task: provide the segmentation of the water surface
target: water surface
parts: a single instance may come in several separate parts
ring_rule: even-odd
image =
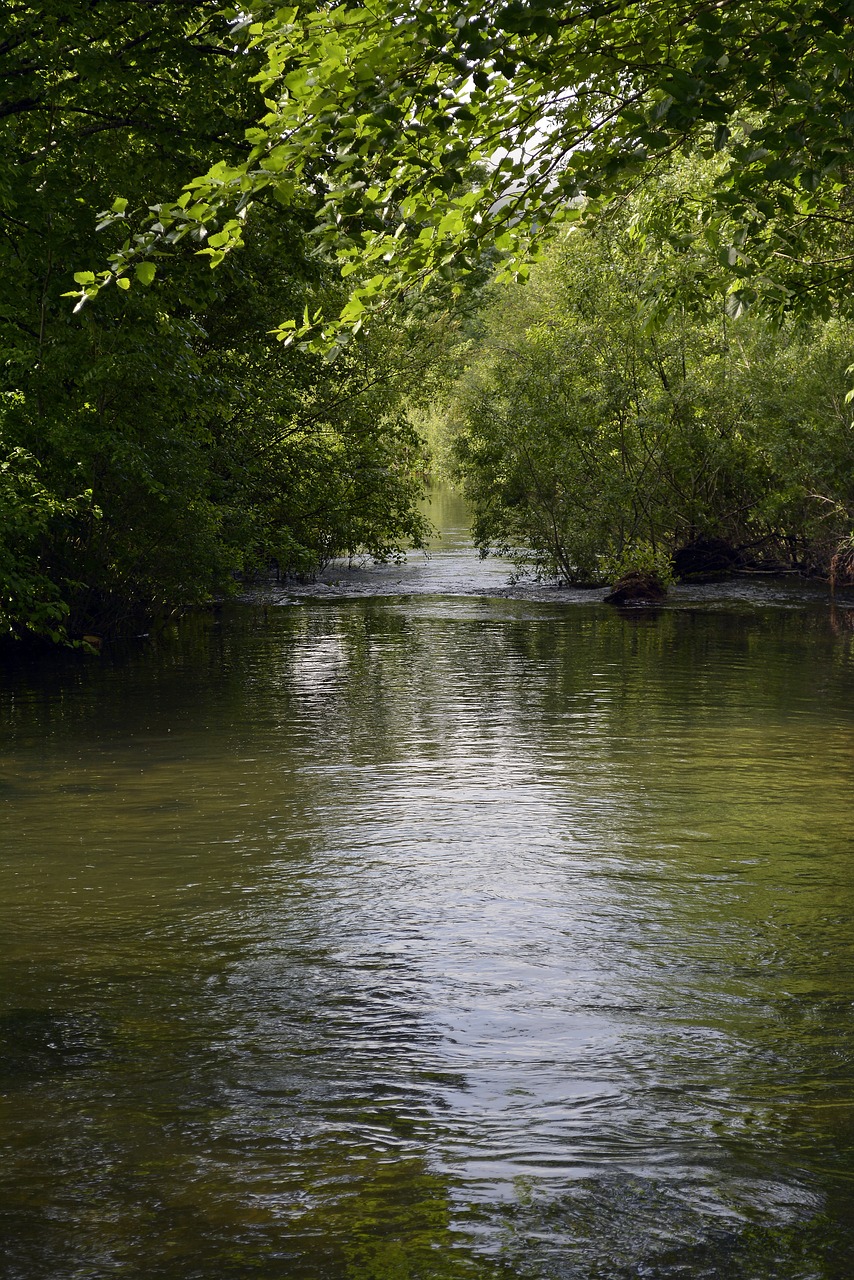
[[[854,742],[854,653],[848,611],[778,588],[674,601],[666,610],[617,613],[593,599],[502,598],[507,571],[481,567],[460,544],[400,572],[433,574],[433,590],[335,593],[194,617],[145,649],[7,673],[3,689],[0,834],[0,1274],[7,1280],[120,1277],[332,1280],[689,1277],[845,1280],[854,1272],[854,888],[850,804]]]

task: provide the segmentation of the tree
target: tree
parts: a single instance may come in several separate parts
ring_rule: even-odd
[[[98,306],[73,315],[65,295],[103,251],[91,211],[106,206],[143,208],[224,153],[235,160],[256,107],[257,91],[245,74],[261,60],[234,39],[222,14],[208,3],[12,2],[0,47],[3,93],[0,103],[0,494],[0,634],[57,636],[127,629],[137,617],[208,597],[275,558],[284,570],[310,570],[327,556],[364,547],[383,555],[424,533],[412,502],[419,489],[420,446],[399,411],[401,397],[431,358],[409,324],[355,345],[334,368],[310,354],[284,350],[268,333],[278,319],[317,295],[341,306],[327,268],[311,260],[308,217],[298,208],[261,196],[244,246],[218,273],[199,272],[191,253],[177,253],[167,280],[158,279],[153,261],[137,263],[140,289],[114,289]]]
[[[33,458],[40,484],[55,500],[55,516],[34,524],[30,552],[14,542],[16,562],[33,564],[59,595],[73,631],[109,628],[136,607],[206,589],[216,575],[216,518],[208,498],[198,407],[204,392],[194,370],[193,327],[187,307],[175,305],[184,285],[178,269],[170,302],[141,291],[108,299],[98,313],[72,319],[61,294],[73,286],[72,271],[99,251],[92,213],[123,186],[139,203],[148,203],[187,166],[202,164],[225,147],[249,96],[237,78],[232,93],[210,91],[227,74],[231,50],[219,42],[228,27],[205,3],[141,4],[45,2],[28,4],[9,4],[0,51],[3,91],[0,118],[0,318],[3,336],[2,384],[4,405],[0,441],[12,472],[26,455]],[[2,600],[3,630],[43,633],[40,607],[23,609],[21,594]],[[0,542],[11,548],[12,530],[7,517],[0,528]],[[89,494],[88,503],[66,505],[79,494]]]
[[[475,540],[570,581],[599,581],[632,569],[669,568],[674,553],[715,543],[727,559],[827,571],[835,551],[854,520],[853,451],[844,371],[851,357],[852,327],[839,321],[772,325],[753,313],[733,321],[715,290],[703,302],[696,288],[696,250],[655,236],[660,210],[688,192],[701,199],[711,172],[695,163],[670,168],[656,192],[636,193],[619,219],[554,242],[525,287],[499,292],[483,318],[450,409],[459,472],[475,509]],[[668,313],[649,320],[660,296],[668,298]]]
[[[272,190],[287,204],[313,196],[314,236],[355,285],[337,323],[323,330],[317,312],[281,331],[328,344],[336,332],[358,328],[366,308],[443,273],[464,276],[485,244],[496,246],[517,265],[547,227],[560,220],[591,218],[655,177],[678,150],[695,146],[724,158],[714,190],[692,234],[703,236],[726,276],[722,284],[736,309],[760,298],[779,314],[793,308],[820,313],[846,303],[853,248],[849,161],[854,147],[854,65],[850,54],[854,13],[852,0],[804,0],[794,7],[782,0],[664,0],[656,5],[510,0],[484,6],[471,0],[318,5],[311,0],[286,7],[260,0],[246,18],[232,10],[235,34],[248,32],[250,48],[264,60],[256,76],[267,110],[247,132],[248,153],[237,162],[223,156],[205,175],[191,178],[180,198],[159,205],[151,222],[113,255],[111,266],[82,288],[81,300],[188,235],[208,237],[203,251],[214,265],[241,239],[243,217],[261,192]],[[481,165],[479,185],[467,187],[462,178],[473,163]]]

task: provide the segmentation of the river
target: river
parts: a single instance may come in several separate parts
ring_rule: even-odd
[[[4,1280],[630,1280],[847,1280],[854,1272],[854,855],[851,812],[854,724],[853,614],[810,588],[776,583],[679,589],[664,608],[614,612],[594,594],[508,584],[506,566],[476,558],[454,499],[444,499],[445,540],[429,559],[413,554],[406,566],[331,569],[311,590],[272,589],[267,600],[196,615],[143,645],[3,673],[0,852],[0,1272]]]

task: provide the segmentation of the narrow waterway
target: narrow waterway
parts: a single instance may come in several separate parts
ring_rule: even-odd
[[[145,648],[6,671],[0,690],[0,1275],[5,1280],[457,1280],[678,1278],[728,1280],[848,1280],[854,1272],[854,652],[850,611],[807,589],[772,585],[682,591],[662,610],[612,611],[594,594],[507,587],[507,567],[477,560],[451,503],[441,547],[400,567],[331,570],[309,595],[281,588],[268,601],[191,618]]]

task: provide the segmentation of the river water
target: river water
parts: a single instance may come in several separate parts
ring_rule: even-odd
[[[476,559],[452,503],[443,515],[450,534],[432,558],[374,570],[335,567],[307,594],[281,588],[263,602],[194,617],[143,647],[8,671],[3,676],[0,850],[0,1275],[5,1280],[285,1280],[627,1280],[631,1277],[749,1280],[847,1280],[854,1272],[854,888],[851,805],[854,752],[853,613],[804,588],[776,584],[682,590],[662,610],[613,611],[594,594],[507,586],[507,567]]]

